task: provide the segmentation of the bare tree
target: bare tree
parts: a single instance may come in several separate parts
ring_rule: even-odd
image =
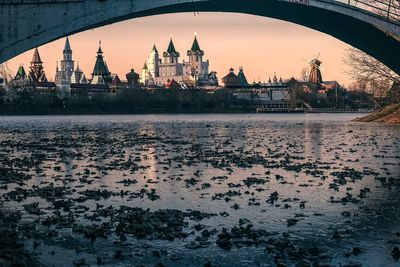
[[[5,78],[6,82],[11,82],[12,78],[12,73],[10,69],[8,68],[7,63],[4,63],[0,64],[0,76],[4,78]]]
[[[347,65],[347,69],[345,71],[353,80],[360,84],[366,84],[368,89],[377,97],[384,97],[394,84],[400,83],[400,76],[385,65],[372,57],[357,49],[353,48],[349,48],[346,52],[346,56],[343,62]]]
[[[308,79],[308,69],[307,67],[303,67],[301,70],[300,75],[300,79],[304,81],[307,81]]]

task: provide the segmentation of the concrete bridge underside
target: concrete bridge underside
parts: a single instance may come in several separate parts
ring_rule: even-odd
[[[400,24],[383,18],[368,12],[329,0],[316,1],[312,0],[302,1],[306,4],[272,0],[1,0],[0,5],[0,62],[3,62],[19,54],[35,47],[74,33],[133,18],[170,13],[199,11],[244,13],[278,19],[305,26],[330,35],[365,52],[379,60],[400,74]],[[293,40],[294,45],[297,40]]]

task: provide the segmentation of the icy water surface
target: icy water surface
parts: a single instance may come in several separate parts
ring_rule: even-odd
[[[268,114],[236,115],[157,115],[34,117],[0,117],[0,200],[3,219],[12,214],[16,219],[6,219],[7,223],[13,224],[27,251],[37,254],[39,261],[48,266],[221,266],[308,266],[312,263],[317,266],[400,266],[400,147],[400,127],[349,122],[358,114]]]

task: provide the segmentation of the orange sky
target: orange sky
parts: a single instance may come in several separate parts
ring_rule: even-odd
[[[260,78],[263,82],[275,73],[283,78],[299,77],[303,67],[307,66],[307,62],[319,53],[322,64],[323,80],[337,80],[343,84],[351,83],[350,78],[343,73],[344,67],[342,63],[345,50],[348,45],[330,36],[295,24],[268,18],[242,14],[228,13],[202,13],[194,15],[193,13],[179,13],[147,17],[134,19],[79,33],[70,37],[71,45],[75,62],[79,61],[80,66],[88,78],[93,69],[99,40],[101,40],[105,59],[111,72],[119,75],[123,79],[132,67],[139,73],[155,42],[160,54],[166,50],[170,36],[172,35],[176,49],[181,53],[180,61],[186,58],[186,52],[191,45],[196,31],[201,49],[205,51],[205,59],[210,59],[210,70],[216,70],[220,79],[228,73],[228,69],[232,67],[237,71],[239,66],[243,66],[249,83]],[[64,38],[38,48],[44,64],[45,71],[50,80],[54,80],[56,62],[61,60],[65,40]],[[8,61],[8,66],[15,72],[21,63],[27,68],[32,57],[33,51],[28,51]]]

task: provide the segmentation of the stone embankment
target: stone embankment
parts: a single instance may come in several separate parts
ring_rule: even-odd
[[[384,107],[364,117],[358,118],[357,118],[353,121],[366,122],[381,122],[389,124],[396,124],[400,125],[400,104],[393,104]]]

